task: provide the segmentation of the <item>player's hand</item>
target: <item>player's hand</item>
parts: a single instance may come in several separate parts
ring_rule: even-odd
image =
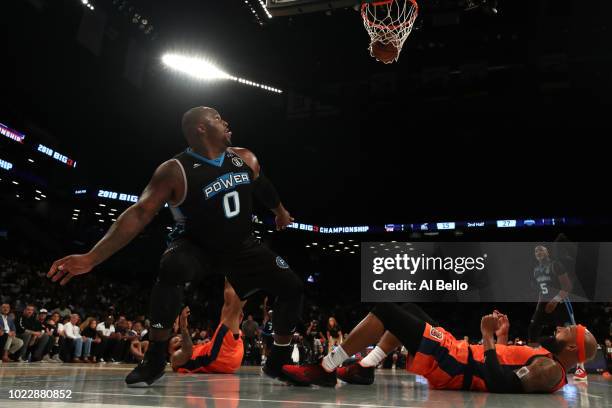
[[[75,276],[85,274],[91,271],[95,265],[89,254],[82,254],[78,255],[70,255],[54,262],[46,276],[54,282],[61,280],[60,285],[64,285],[70,281]]]
[[[498,319],[494,314],[490,314],[482,317],[481,322],[481,332],[484,337],[493,336],[498,328]]]
[[[190,314],[190,309],[187,305],[181,312],[180,317],[180,327],[182,328],[186,328],[188,325],[188,318]]]
[[[278,212],[275,218],[276,228],[277,231],[286,229],[287,226],[291,224],[294,220],[286,209],[283,208],[282,210]]]
[[[545,312],[548,314],[552,313],[556,308],[558,304],[558,302],[557,302],[553,300],[553,301],[548,302],[545,307]]]
[[[503,314],[499,311],[495,310],[493,314],[496,316],[498,324],[498,328],[495,332],[495,334],[498,338],[502,336],[507,336],[509,332],[510,324],[507,315]]]

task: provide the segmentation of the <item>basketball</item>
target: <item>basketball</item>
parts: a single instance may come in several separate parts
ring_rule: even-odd
[[[391,63],[397,59],[399,51],[397,47],[391,43],[384,43],[380,41],[377,41],[371,44],[370,51],[371,56],[375,58],[379,61],[387,64]]]

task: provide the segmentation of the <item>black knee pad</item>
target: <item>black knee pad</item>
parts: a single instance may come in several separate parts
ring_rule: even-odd
[[[164,284],[158,281],[155,285],[152,292],[150,301],[151,323],[151,328],[156,329],[172,329],[173,324],[180,311],[183,301],[184,286],[180,285]]]
[[[173,243],[162,256],[160,263],[160,269],[158,278],[152,292],[150,308],[152,321],[151,327],[157,329],[171,329],[183,303],[183,299],[185,284],[192,281],[197,276],[203,274],[204,266],[197,247],[186,241]]]
[[[297,324],[302,313],[303,303],[303,284],[298,276],[293,271],[286,271],[291,274],[290,278],[283,282],[283,290],[278,294],[273,318],[274,333],[282,336],[291,334],[295,329],[296,324]]]

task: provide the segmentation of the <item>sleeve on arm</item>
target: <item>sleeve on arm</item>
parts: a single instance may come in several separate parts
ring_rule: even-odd
[[[261,171],[259,176],[254,182],[254,189],[253,191],[256,198],[264,205],[269,209],[277,208],[280,203],[280,198],[275,188],[269,179]]]
[[[496,393],[523,393],[522,383],[516,374],[512,370],[504,369],[500,364],[495,349],[485,351],[485,368],[484,372],[485,376],[485,382],[489,391]]]

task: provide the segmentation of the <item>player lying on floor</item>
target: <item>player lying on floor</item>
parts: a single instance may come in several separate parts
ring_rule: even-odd
[[[173,370],[182,373],[233,373],[240,367],[243,357],[244,350],[240,330],[240,324],[243,318],[243,306],[247,301],[242,302],[226,279],[224,291],[224,303],[221,313],[220,322],[210,342],[203,344],[193,345],[189,331],[188,320],[190,313],[189,307],[185,307],[180,314],[179,323],[181,334],[171,338],[168,346],[171,357],[170,361]]]
[[[380,340],[378,347],[371,352],[382,356],[379,361],[392,349],[403,343],[410,355],[407,367],[408,371],[425,377],[432,389],[443,389],[517,393],[555,392],[567,383],[566,371],[580,362],[591,360],[596,354],[597,344],[593,335],[583,325],[577,325],[557,328],[554,336],[542,343],[547,347],[510,346],[505,345],[509,323],[506,316],[497,312],[481,317],[482,345],[471,345],[462,340],[456,340],[453,335],[442,328],[415,304],[405,304],[401,307],[391,303],[383,303],[376,306],[358,325],[350,334],[342,345],[323,359],[321,364],[302,366],[283,366],[283,372],[291,382],[301,385],[315,384],[334,387],[337,375],[347,382],[366,384],[373,382],[373,368],[367,368],[357,363],[337,371],[337,367],[351,355]],[[499,335],[500,344],[495,343],[495,333]]]

